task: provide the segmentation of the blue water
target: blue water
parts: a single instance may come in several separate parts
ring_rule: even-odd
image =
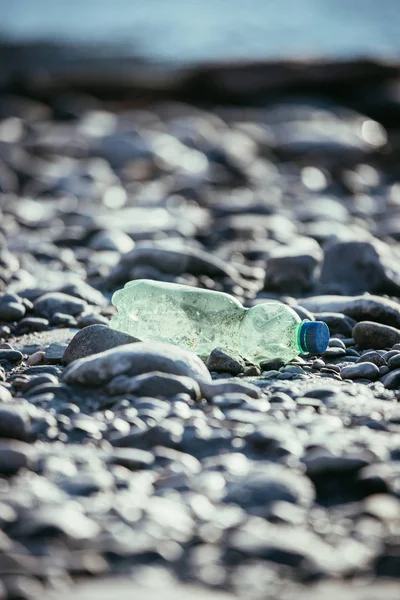
[[[333,57],[354,57],[363,56],[400,57],[400,0],[172,0],[22,0],[0,0],[0,35],[20,40],[47,40],[68,41],[77,44],[94,44],[106,54],[111,52],[110,47],[129,55],[138,53],[159,62],[190,63],[205,60],[284,58],[324,56]]]

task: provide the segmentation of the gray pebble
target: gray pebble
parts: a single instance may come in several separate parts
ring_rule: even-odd
[[[374,363],[370,362],[362,362],[360,363],[356,363],[350,366],[344,367],[341,369],[340,374],[343,379],[353,379],[364,378],[370,380],[375,380],[379,375],[379,368]]]
[[[64,364],[68,364],[78,359],[97,354],[110,349],[127,344],[137,342],[137,338],[111,328],[106,325],[98,324],[94,324],[84,328],[76,333],[63,354],[62,361]]]
[[[0,440],[0,473],[7,475],[14,475],[22,468],[28,467],[32,465],[35,455],[34,449],[28,444],[22,441],[10,440]]]
[[[30,426],[30,421],[29,414],[22,407],[9,404],[5,406],[0,406],[0,438],[6,438],[23,441],[27,440]]]
[[[391,347],[400,341],[400,330],[390,326],[370,321],[362,321],[355,326],[353,330],[353,336],[357,344],[361,348],[370,348],[379,349]]]
[[[46,317],[50,317],[55,313],[63,313],[75,316],[86,310],[87,304],[85,300],[60,292],[49,292],[39,297],[34,303],[34,311],[41,316]]]
[[[400,387],[400,368],[396,369],[385,375],[380,380],[386,389],[392,390],[399,389]]]
[[[228,373],[233,375],[237,375],[243,372],[245,367],[244,362],[238,358],[232,356],[225,351],[219,348],[215,348],[210,354],[207,360],[207,365],[210,371],[213,371],[223,373]]]
[[[378,367],[380,367],[386,365],[386,359],[383,357],[377,352],[373,351],[369,351],[369,352],[364,353],[358,358],[356,362],[358,363],[367,362],[373,363]]]

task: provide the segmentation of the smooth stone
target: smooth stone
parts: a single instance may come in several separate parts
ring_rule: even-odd
[[[25,316],[26,309],[23,304],[13,301],[15,302],[10,301],[6,303],[0,297],[0,321],[5,322],[9,322],[18,321]]]
[[[356,364],[366,362],[374,363],[377,367],[381,367],[386,365],[386,361],[379,353],[372,351],[370,351],[363,354],[357,359]],[[400,362],[399,365],[400,367]]]
[[[109,394],[114,395],[129,393],[137,396],[154,397],[171,397],[177,394],[182,393],[188,394],[192,399],[200,399],[200,389],[198,383],[193,379],[189,377],[173,375],[160,372],[152,372],[150,373],[144,373],[135,377],[128,377],[124,375],[113,378],[107,386],[107,390]]]
[[[394,370],[383,376],[380,380],[386,389],[392,390],[399,389],[400,387],[400,368],[395,370]]]
[[[377,379],[379,375],[379,369],[377,365],[371,362],[362,362],[360,363],[356,363],[350,366],[343,367],[340,372],[341,377],[344,379],[354,379],[363,378],[371,380]]]
[[[191,377],[198,382],[201,388],[205,385],[211,385],[211,376],[207,368],[200,358],[190,352],[166,343],[138,342],[113,348],[95,355],[79,359],[70,364],[63,373],[61,378],[65,383],[74,385],[93,386],[97,387],[109,382],[113,378],[119,375],[133,376],[156,371]]]
[[[23,441],[27,440],[30,424],[30,420],[28,412],[21,407],[8,404],[5,406],[0,406],[0,438],[13,439]]]
[[[12,440],[0,440],[0,473],[8,476],[16,474],[21,468],[25,468],[31,466],[35,456],[34,449],[28,444],[22,441]]]
[[[342,340],[338,338],[330,338],[329,343],[329,347],[332,348],[336,347],[337,348],[341,348],[345,350],[346,350],[346,347]]]
[[[243,372],[245,367],[244,361],[241,360],[232,356],[225,351],[219,348],[213,349],[208,358],[206,363],[209,370],[221,373],[228,373],[233,375],[237,375]]]
[[[316,296],[303,299],[300,301],[302,306],[313,313],[326,312],[331,312],[342,313],[358,321],[368,320],[400,328],[400,304],[391,300],[377,296],[366,294],[367,295],[352,296],[330,295]]]
[[[47,319],[38,317],[24,317],[18,324],[16,330],[16,335],[21,335],[33,332],[39,332],[47,330],[49,327],[49,322]]]
[[[400,353],[397,353],[397,354],[389,358],[388,363],[387,363],[390,369],[395,369],[400,368]]]
[[[362,321],[355,326],[353,330],[353,336],[357,344],[361,348],[370,348],[379,349],[391,347],[396,343],[400,342],[400,330],[390,326],[370,321]]]
[[[328,347],[322,354],[323,359],[330,358],[337,358],[342,357],[346,355],[346,351],[344,348],[340,347]]]
[[[250,383],[242,381],[238,381],[233,379],[221,379],[219,380],[208,383],[202,385],[202,391],[206,399],[211,400],[216,396],[219,396],[227,394],[235,394],[237,393],[242,394],[251,398],[257,399],[261,397],[261,391],[259,387]]]
[[[66,349],[62,357],[62,363],[68,364],[74,361],[88,356],[95,355],[107,350],[120,346],[132,343],[138,342],[138,339],[128,334],[116,330],[106,325],[98,324],[86,326],[76,333]]]
[[[320,281],[322,285],[329,285],[330,289],[334,288],[339,292],[347,294],[356,294],[364,292],[383,294],[400,295],[400,271],[398,267],[398,260],[394,255],[390,246],[379,240],[372,241],[362,241],[336,242],[324,248],[324,259],[321,270]]]
[[[5,349],[1,350],[0,348],[0,363],[5,362],[11,363],[12,364],[16,364],[22,362],[23,358],[23,354],[17,350],[13,350]]]
[[[272,371],[277,371],[286,364],[285,363],[282,359],[272,359],[274,360],[269,360],[263,361],[260,363],[260,367],[262,371],[269,371],[274,370]]]
[[[62,292],[48,292],[39,297],[34,303],[34,311],[41,316],[48,318],[52,316],[55,313],[63,313],[75,316],[83,312],[87,307],[86,301]]]
[[[76,299],[80,299],[84,301],[89,304],[101,307],[105,306],[107,304],[107,300],[101,292],[90,285],[83,280],[81,278],[78,282],[74,283],[70,283],[63,286],[59,291],[63,293],[75,298]],[[74,314],[73,312],[68,314]]]

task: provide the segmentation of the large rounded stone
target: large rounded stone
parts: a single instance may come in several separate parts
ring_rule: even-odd
[[[391,347],[395,344],[400,342],[400,330],[390,326],[384,325],[369,321],[361,321],[363,322],[357,323],[353,330],[353,337],[360,348],[367,348],[382,349],[387,347]]]
[[[398,263],[389,246],[378,240],[372,242],[362,241],[336,242],[326,249],[320,279],[322,284],[329,285],[331,289],[348,294],[355,294],[363,292],[382,293],[397,295],[400,291],[400,271],[397,267]]]
[[[190,352],[169,344],[152,342],[139,342],[110,349],[97,355],[79,359],[67,367],[62,376],[62,380],[68,384],[88,386],[100,386],[119,375],[134,376],[149,372],[156,371],[191,377],[201,385],[211,383],[211,377],[209,371],[199,357]]]
[[[64,364],[68,364],[73,361],[108,350],[115,347],[140,341],[138,339],[130,335],[113,329],[108,326],[99,324],[95,324],[81,329],[73,338],[66,349],[61,360]]]

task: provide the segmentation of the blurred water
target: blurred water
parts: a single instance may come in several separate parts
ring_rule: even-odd
[[[400,0],[144,0],[0,0],[0,35],[22,40],[67,40],[76,43],[94,43],[106,54],[111,53],[110,45],[127,55],[140,54],[157,61],[184,63],[213,59],[250,59],[325,56],[333,57],[366,56],[400,57]]]

